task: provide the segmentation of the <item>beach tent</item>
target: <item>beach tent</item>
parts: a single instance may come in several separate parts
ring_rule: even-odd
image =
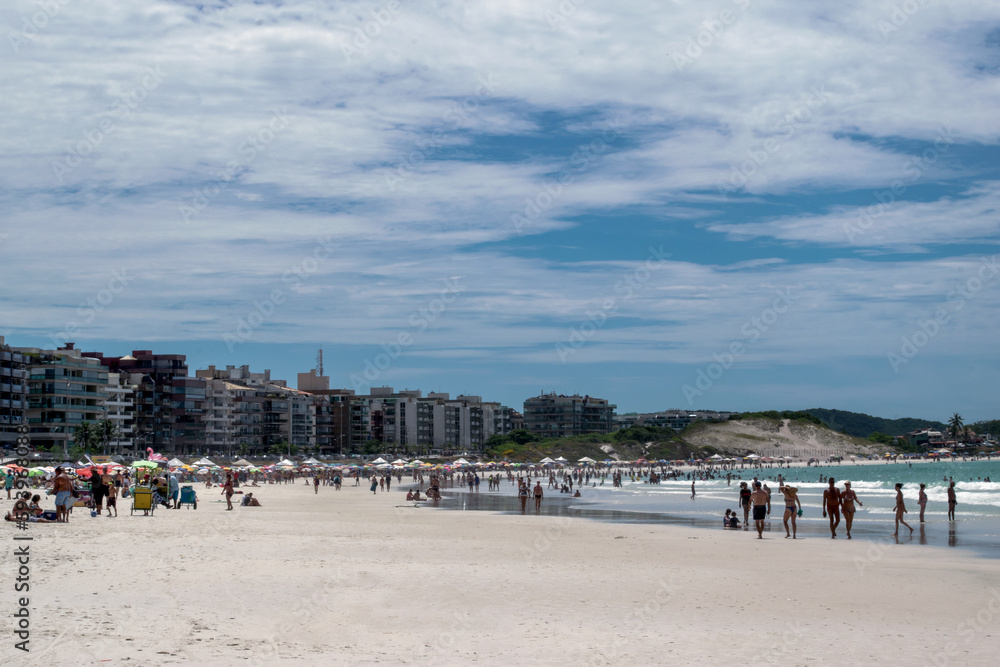
[[[168,467],[180,467],[186,465],[184,462],[176,458],[172,458],[168,463]]]
[[[295,467],[295,463],[291,461],[286,459],[282,459],[282,460],[275,464],[274,465],[278,467]]]
[[[761,458],[757,455],[752,453],[747,456],[744,458],[751,459],[757,459]]]
[[[397,466],[401,466],[406,464],[406,461],[402,459],[397,459],[391,463],[393,464],[391,465]]]
[[[459,459],[455,461],[450,465],[457,466],[465,466],[470,465],[468,461],[467,461],[463,458],[459,458]]]
[[[254,465],[253,464],[245,459],[240,458],[242,459],[237,460],[233,465],[235,466],[244,467],[251,467]]]
[[[710,460],[720,460],[724,458],[721,455],[717,454],[714,455],[710,457],[709,456]]]
[[[387,463],[383,458],[380,457],[370,462],[368,462],[375,465]]]
[[[312,466],[319,465],[322,463],[321,462],[312,457],[310,457],[302,462],[300,465],[305,465]]]
[[[555,462],[554,460],[549,457],[546,457],[539,462],[541,464],[551,464]]]
[[[556,462],[567,462],[567,459],[563,458],[565,457],[560,456],[555,459]]]
[[[578,463],[596,463],[596,461],[595,460],[588,457],[583,457],[579,459],[578,458]]]
[[[217,465],[208,459],[204,457],[199,460],[192,465],[202,467],[206,466],[211,467],[217,467]]]

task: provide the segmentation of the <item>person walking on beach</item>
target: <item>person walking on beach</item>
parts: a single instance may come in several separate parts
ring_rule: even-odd
[[[832,539],[836,539],[836,529],[839,525],[840,521],[840,507],[841,505],[840,492],[835,486],[835,479],[831,476],[828,481],[830,487],[823,492],[823,503],[824,507],[823,516],[825,519],[829,514],[829,519]]]
[[[318,494],[319,482],[319,478],[318,474],[314,476],[313,480],[314,490],[314,494]]]
[[[233,510],[233,506],[231,500],[234,493],[233,484],[233,479],[231,473],[227,473],[227,474],[224,486],[224,491],[226,499],[227,505],[227,511]]]
[[[785,502],[785,510],[783,516],[783,524],[786,530],[786,538],[797,539],[797,528],[796,524],[797,512],[801,510],[801,502],[797,495],[797,488],[789,486],[779,486],[779,492],[784,496]],[[791,533],[789,533],[789,521],[791,521]]]
[[[691,488],[691,498],[694,498],[696,494],[695,493],[695,481],[696,480],[692,479]]]
[[[378,484],[376,476],[373,474],[371,478],[371,482],[370,489],[373,494],[377,494]]]
[[[902,492],[902,483],[895,483],[896,495],[895,516],[895,530],[891,537],[897,537],[899,524],[901,523],[909,529],[911,534],[913,533],[913,528],[903,520],[903,515],[907,513]]]
[[[859,506],[863,506],[856,494],[852,489],[850,481],[844,481],[845,488],[841,493],[842,510],[845,522],[847,539],[852,539],[851,534],[851,530],[853,523],[853,519],[856,509],[854,506],[855,501]]]
[[[743,509],[744,517],[744,531],[748,530],[749,526],[749,516],[752,492],[748,487],[746,482],[741,482],[740,487],[740,492],[739,496],[740,504]]]
[[[761,484],[759,481],[755,483],[755,488],[751,496],[751,501],[753,505],[753,517],[758,535],[758,539],[762,539],[762,534],[766,517],[770,515],[770,499],[767,493],[761,488]]]
[[[533,490],[534,494],[535,505],[535,509],[536,515],[540,513],[540,508],[543,496],[543,490],[540,479],[536,483],[536,485]]]
[[[948,521],[955,521],[955,509],[957,502],[955,487],[955,483],[952,479],[947,490],[948,508]]]
[[[7,469],[5,477],[4,487],[6,491],[7,495],[7,499],[12,499],[11,495],[14,485],[15,478],[12,469]]]
[[[525,514],[526,503],[528,496],[528,488],[526,483],[522,480],[519,485],[518,492],[519,503],[520,503],[521,514]]]

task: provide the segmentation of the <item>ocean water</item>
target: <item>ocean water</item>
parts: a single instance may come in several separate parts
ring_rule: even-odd
[[[830,538],[828,520],[822,517],[822,494],[828,485],[819,476],[836,478],[836,486],[843,490],[843,481],[848,479],[863,505],[856,512],[852,534],[856,539],[889,540],[894,527],[895,483],[902,482],[907,513],[904,518],[916,530],[911,537],[901,525],[899,544],[936,545],[974,549],[985,556],[1000,557],[1000,481],[984,482],[985,478],[1000,480],[1000,461],[973,462],[844,464],[820,467],[745,469],[733,472],[746,482],[756,476],[772,489],[773,514],[764,537],[785,537],[782,523],[783,499],[778,492],[777,474],[783,475],[787,483],[796,487],[805,514],[797,520],[799,538]],[[613,488],[609,477],[602,486],[600,477],[590,479],[598,485],[582,487],[582,498],[574,499],[547,488],[542,513],[549,515],[567,515],[614,522],[672,523],[721,530],[721,518],[727,508],[737,510],[742,521],[738,498],[740,479],[697,480],[695,484],[696,496],[691,499],[691,482],[687,478],[651,485],[624,475],[622,488]],[[519,512],[514,486],[504,479],[499,492],[488,493],[484,483],[479,494],[469,494],[460,488],[446,489],[441,508],[450,509]],[[957,494],[956,522],[947,521],[947,478],[955,479]],[[925,482],[928,499],[924,524],[919,524],[918,483]],[[842,521],[837,538],[846,537]],[[534,511],[530,499],[527,512]]]

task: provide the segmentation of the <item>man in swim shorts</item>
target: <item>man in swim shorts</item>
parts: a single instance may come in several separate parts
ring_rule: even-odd
[[[72,484],[62,467],[57,467],[53,490],[56,496],[56,500],[57,522],[68,522],[69,508],[75,504],[75,500],[72,495]]]
[[[840,515],[841,495],[839,490],[835,486],[835,479],[831,476],[828,481],[829,485],[828,489],[824,490],[823,497],[823,504],[824,508],[823,515],[824,518],[829,515],[829,519],[832,539],[836,539],[836,529],[840,522]]]
[[[755,488],[751,496],[751,500],[753,507],[753,517],[758,535],[758,539],[762,539],[762,534],[766,517],[770,515],[770,497],[761,487],[761,481],[755,482]]]

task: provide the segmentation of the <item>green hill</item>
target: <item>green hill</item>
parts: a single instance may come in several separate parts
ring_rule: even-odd
[[[931,428],[944,431],[948,428],[942,422],[912,418],[888,419],[877,417],[862,413],[830,409],[814,408],[802,411],[818,418],[829,428],[855,437],[866,438],[876,432],[891,436],[904,434],[918,429]]]

